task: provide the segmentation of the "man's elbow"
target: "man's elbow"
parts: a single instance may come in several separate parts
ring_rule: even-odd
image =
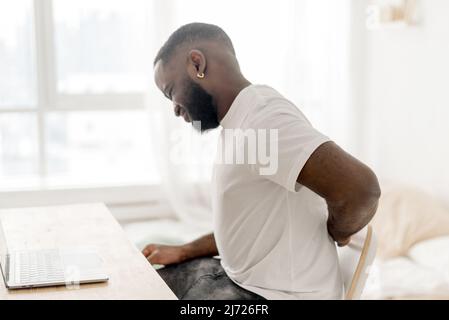
[[[340,201],[334,202],[334,206],[329,205],[330,211],[330,218],[328,223],[334,234],[338,234],[340,238],[347,238],[357,233],[369,224],[373,218],[377,210],[379,201],[381,195],[381,191],[377,177],[369,168],[363,171],[358,173],[358,179],[354,179],[352,183],[348,184],[347,190],[341,194]]]
[[[368,202],[370,202],[377,205],[381,196],[381,190],[379,182],[377,176],[370,169],[366,177],[366,182],[364,185],[364,190],[365,196]]]
[[[356,188],[358,189],[357,196],[357,202],[359,205],[359,210],[362,216],[363,224],[367,225],[373,218],[377,210],[379,202],[381,195],[381,190],[379,182],[377,177],[372,170],[368,169],[363,178],[363,182]]]

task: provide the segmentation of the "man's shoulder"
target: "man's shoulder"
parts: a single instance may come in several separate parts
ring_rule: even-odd
[[[307,121],[304,115],[296,105],[273,88],[266,86],[262,86],[254,92],[254,104],[243,123],[246,128],[261,127],[261,126],[270,127],[280,122],[294,120]]]

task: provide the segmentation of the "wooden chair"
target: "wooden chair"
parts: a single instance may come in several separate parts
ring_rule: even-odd
[[[339,263],[344,283],[345,293],[345,300],[359,300],[363,292],[367,279],[369,275],[370,267],[373,263],[375,258],[377,247],[377,241],[375,235],[371,226],[369,226],[353,236],[349,245],[342,248],[338,248]]]

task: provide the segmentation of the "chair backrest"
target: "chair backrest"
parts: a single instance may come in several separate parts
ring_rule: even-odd
[[[359,300],[363,292],[367,279],[369,275],[370,267],[373,263],[375,258],[377,247],[377,240],[371,226],[367,226],[367,227],[352,237],[350,244],[346,247],[338,248],[339,263],[344,283],[345,293],[345,300]]]

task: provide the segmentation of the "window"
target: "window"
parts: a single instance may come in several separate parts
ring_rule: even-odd
[[[122,186],[134,191],[136,186],[153,186],[150,192],[130,192],[131,196],[157,193],[161,173],[166,174],[169,170],[156,170],[156,159],[169,151],[163,139],[152,140],[159,115],[165,112],[169,104],[152,84],[152,59],[162,43],[180,25],[194,21],[214,23],[224,28],[233,40],[244,74],[254,83],[265,83],[273,86],[295,102],[318,128],[333,137],[340,132],[347,132],[351,104],[348,100],[349,26],[350,1],[312,0],[288,0],[284,1],[264,0],[226,1],[190,0],[155,1],[141,0],[28,0],[14,1],[0,0],[0,190],[35,189],[61,189],[73,198],[68,189],[81,187],[85,190],[104,186],[116,189]],[[152,116],[145,108],[146,100],[152,101]],[[8,196],[8,192],[0,192],[0,206]],[[195,179],[197,173],[185,170]],[[169,128],[164,116],[163,127]]]
[[[36,138],[37,134],[37,123],[35,114],[31,113],[0,113],[0,136],[1,158],[0,177],[2,185],[8,185],[12,187],[16,187],[22,184],[27,184],[26,178],[38,175],[38,142]]]
[[[76,1],[54,1],[54,16],[57,71],[57,88],[59,93],[69,94],[135,93],[144,91],[146,84],[145,65],[148,58],[145,54],[146,44],[148,40],[145,36],[145,28],[147,19],[146,0],[134,0],[129,2],[120,0],[80,0]]]
[[[33,35],[33,13],[31,0],[24,0],[11,3],[7,1],[0,1],[0,107],[2,109],[10,107],[18,108],[20,106],[32,107],[36,105],[35,86],[33,81],[35,73]]]
[[[51,187],[79,187],[155,184],[160,181],[151,152],[148,112],[144,106],[146,88],[149,82],[151,59],[147,53],[149,15],[151,11],[147,0],[82,0],[72,1],[50,0],[34,0],[8,1],[0,0],[0,190],[39,189]]]

